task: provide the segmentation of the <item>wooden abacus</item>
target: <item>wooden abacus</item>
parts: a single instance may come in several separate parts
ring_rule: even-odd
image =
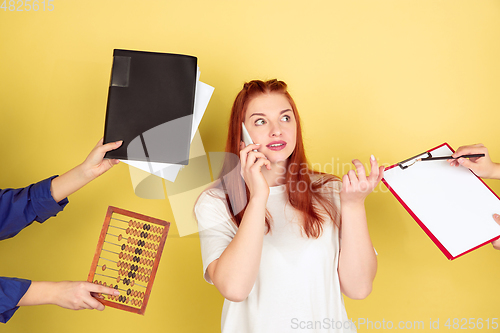
[[[144,315],[165,242],[168,234],[170,223],[162,220],[110,206],[108,209],[87,281],[110,287],[120,291],[120,296],[104,295],[104,299],[98,299],[104,305],[127,311]]]

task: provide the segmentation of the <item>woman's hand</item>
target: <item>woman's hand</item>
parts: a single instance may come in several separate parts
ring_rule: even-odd
[[[104,298],[99,294],[108,294],[118,296],[120,291],[100,285],[82,281],[64,281],[58,282],[38,281],[33,281],[28,290],[19,302],[18,306],[23,306],[49,304],[54,304],[64,308],[73,310],[90,309],[104,310],[104,305],[95,298]]]
[[[252,151],[259,148],[260,144],[251,144],[245,147],[245,145],[242,141],[240,144],[240,152],[241,174],[245,181],[249,189],[251,198],[259,196],[267,200],[269,193],[269,187],[260,169],[265,165],[268,170],[271,170],[271,166],[270,162],[263,153],[256,151]]]
[[[456,152],[451,156],[456,157],[468,154],[485,154],[484,157],[469,158],[471,159],[464,158],[454,159],[448,160],[451,166],[457,166],[461,165],[468,168],[474,172],[478,176],[484,178],[490,178],[500,179],[500,164],[492,162],[487,149],[484,145],[480,144],[476,144],[474,145],[462,146],[458,148]]]
[[[51,192],[52,196],[56,202],[59,202],[71,194],[75,192],[108,170],[120,161],[113,159],[104,159],[105,153],[121,146],[122,141],[114,142],[103,145],[103,139],[101,139],[88,156],[84,162],[76,167],[60,176],[53,179],[51,183]]]
[[[378,184],[383,177],[384,166],[379,167],[377,162],[373,155],[370,157],[371,167],[371,173],[367,178],[364,166],[360,161],[356,159],[351,162],[356,166],[357,176],[355,170],[350,170],[347,174],[343,176],[342,181],[343,183],[340,195],[342,205],[349,203],[364,203],[365,198],[369,195]]]
[[[61,281],[63,282],[57,282],[57,294],[54,295],[54,304],[64,308],[73,310],[90,309],[104,310],[104,305],[97,300],[96,297],[102,299],[101,293],[118,296],[120,291],[107,287],[88,282]]]
[[[89,154],[86,159],[82,164],[83,170],[87,176],[93,179],[101,175],[110,169],[114,165],[119,163],[119,160],[115,159],[104,159],[104,155],[109,151],[116,149],[122,145],[123,141],[112,142],[105,145],[104,146],[102,137],[97,144]]]

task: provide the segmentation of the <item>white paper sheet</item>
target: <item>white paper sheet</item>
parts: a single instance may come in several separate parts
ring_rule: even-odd
[[[500,200],[469,169],[462,167],[451,167],[446,160],[439,161],[420,161],[404,170],[397,166],[384,172],[384,178],[396,193],[448,251],[453,257],[457,256],[500,235],[500,227],[493,219],[492,215],[500,212]],[[453,153],[446,145],[432,151],[433,157],[450,155]]]

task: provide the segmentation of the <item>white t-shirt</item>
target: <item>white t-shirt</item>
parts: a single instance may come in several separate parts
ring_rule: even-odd
[[[267,205],[267,209],[272,217],[272,231],[264,236],[260,267],[256,281],[247,299],[241,302],[224,301],[221,323],[223,333],[234,332],[242,333],[251,332],[259,333],[296,332],[356,332],[355,326],[348,320],[341,293],[338,273],[339,239],[338,229],[329,218],[323,225],[323,232],[319,238],[309,238],[301,234],[302,217],[288,202],[285,185],[271,187]],[[202,194],[195,208],[195,212],[199,225],[204,277],[207,282],[212,283],[206,271],[209,264],[220,257],[235,235],[238,229],[229,217],[222,189],[212,189]],[[336,205],[340,208],[339,189],[340,182],[333,182],[333,197]]]

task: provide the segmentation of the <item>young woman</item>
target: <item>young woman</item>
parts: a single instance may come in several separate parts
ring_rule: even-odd
[[[349,321],[344,308],[342,293],[353,299],[364,299],[371,291],[377,267],[376,256],[369,236],[364,206],[364,200],[382,178],[383,170],[372,156],[371,161],[372,172],[368,177],[360,161],[353,160],[357,172],[351,171],[340,180],[332,175],[315,172],[308,167],[303,145],[299,114],[284,82],[275,80],[265,82],[256,80],[245,84],[237,96],[232,108],[226,150],[226,157],[219,180],[215,185],[202,193],[195,207],[199,228],[205,280],[214,284],[225,298],[222,314],[222,332],[295,332],[303,330],[310,332],[349,332],[357,330]],[[247,146],[241,141],[243,121],[254,143]],[[234,160],[234,155],[239,156],[238,165]]]

